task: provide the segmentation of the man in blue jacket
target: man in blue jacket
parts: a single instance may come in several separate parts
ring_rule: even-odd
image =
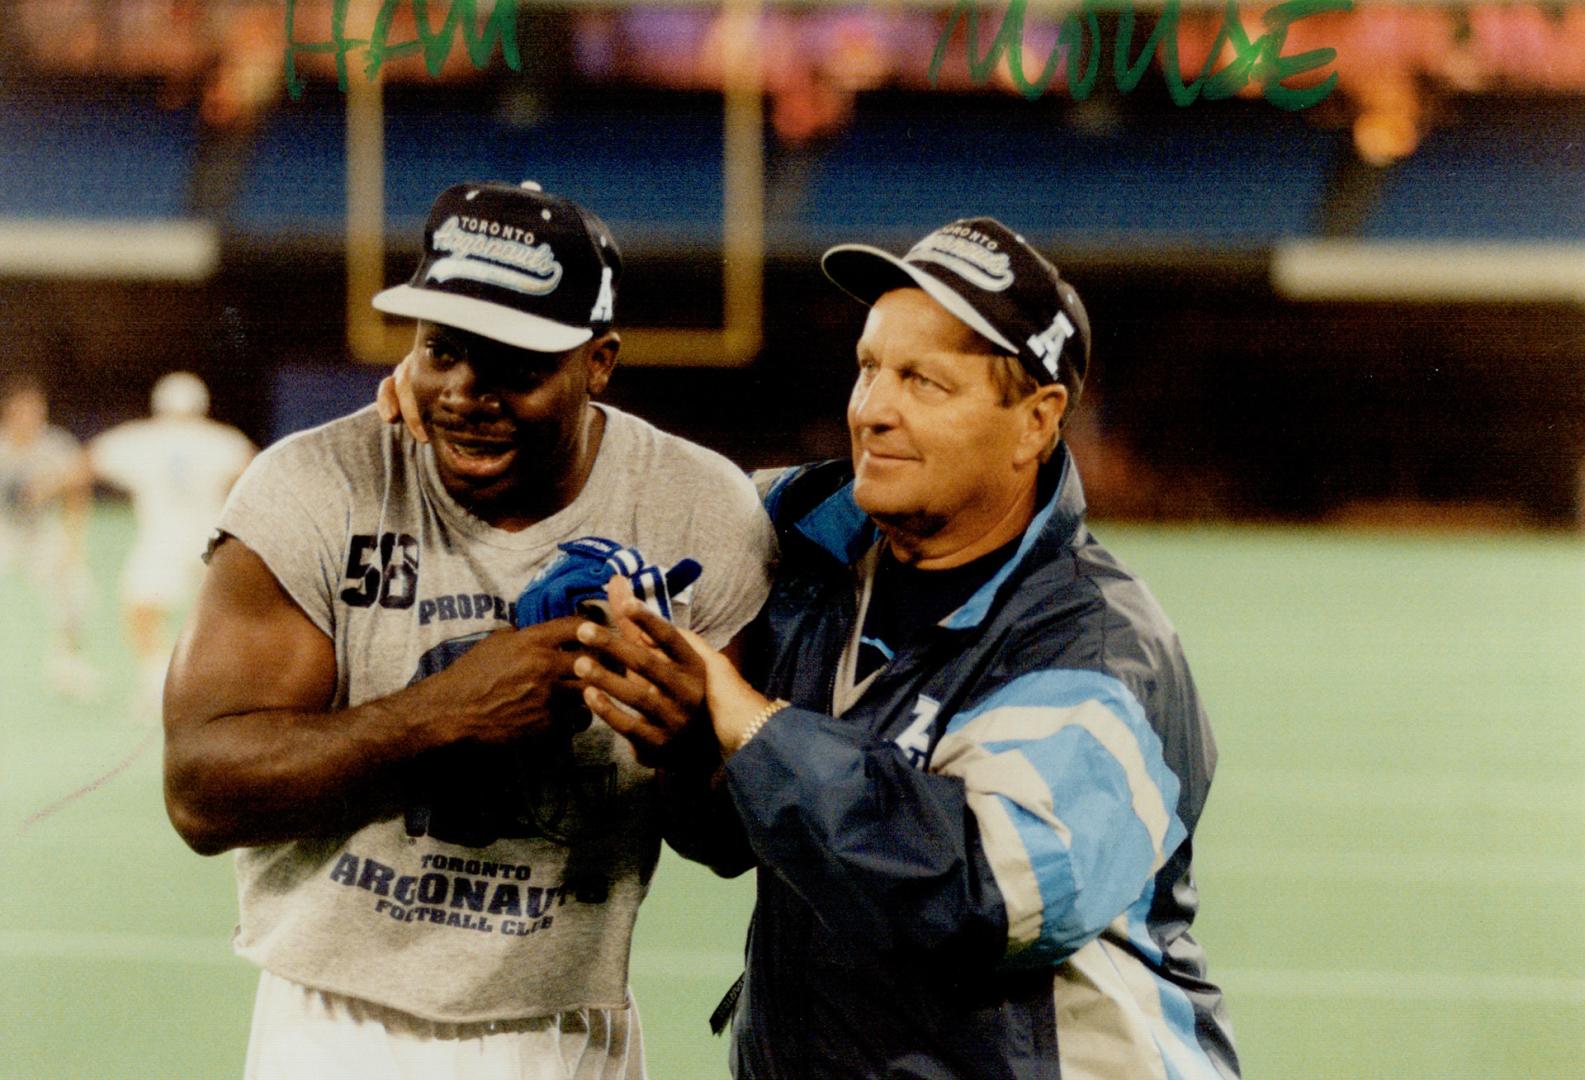
[[[612,670],[579,660],[591,707],[636,742],[658,749],[689,732],[707,708],[724,762],[723,783],[759,880],[745,982],[734,1012],[733,1072],[738,1078],[1225,1078],[1239,1075],[1230,1026],[1189,927],[1198,905],[1190,852],[1217,755],[1177,636],[1148,590],[1086,531],[1080,481],[1059,429],[1082,389],[1091,347],[1087,317],[1076,293],[1031,246],[997,220],[959,220],[930,234],[900,259],[872,247],[838,246],[822,260],[828,277],[870,307],[848,412],[853,460],[786,471],[766,488],[782,551],[774,589],[759,620],[762,665],[742,677],[725,658],[629,605],[618,607],[659,646],[586,624],[579,633]],[[642,710],[639,718],[613,707],[613,697]]]

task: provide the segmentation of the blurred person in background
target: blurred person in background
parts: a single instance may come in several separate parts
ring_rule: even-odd
[[[97,673],[83,655],[82,630],[91,586],[85,551],[86,525],[91,506],[92,478],[80,443],[67,431],[48,422],[48,400],[42,382],[28,375],[15,375],[0,385],[0,572],[16,568],[44,600],[43,609],[47,624],[45,672],[53,688],[71,697],[89,697],[97,684]]]
[[[1177,634],[1146,588],[1087,532],[1081,483],[1060,432],[1087,375],[1091,333],[1079,296],[1025,240],[992,218],[956,221],[928,235],[902,259],[861,244],[835,247],[822,260],[828,277],[871,309],[857,348],[857,376],[847,409],[853,456],[761,478],[781,549],[772,594],[749,636],[747,679],[728,657],[624,602],[615,608],[653,643],[586,622],[578,636],[605,661],[577,660],[590,708],[652,754],[708,725],[742,844],[720,871],[759,868],[744,978],[715,1019],[733,1018],[732,1072],[739,1080],[906,1076],[923,1080],[1159,1077],[1236,1078],[1239,1068],[1221,995],[1189,930],[1198,906],[1190,852],[1217,755]]]
[[[136,534],[124,567],[121,592],[126,632],[138,664],[137,711],[156,720],[171,646],[169,619],[189,606],[202,576],[205,544],[217,524],[227,494],[257,450],[239,430],[207,418],[210,399],[207,387],[196,375],[172,371],[154,384],[150,401],[152,417],[121,423],[91,440],[87,452],[96,478],[126,492],[132,500]]]
[[[643,1078],[642,1029],[626,983],[632,927],[665,839],[688,851],[688,811],[658,792],[668,779],[580,703],[572,599],[617,573],[655,586],[646,570],[690,564],[701,573],[688,587],[671,573],[652,598],[715,647],[727,647],[767,595],[773,533],[748,477],[721,457],[593,400],[608,385],[621,343],[613,325],[622,258],[604,223],[583,208],[531,185],[464,184],[441,193],[426,223],[424,257],[410,282],[375,297],[379,310],[418,320],[409,366],[423,441],[409,439],[370,408],[282,441],[256,458],[229,499],[194,613],[173,657],[166,696],[166,802],[177,831],[201,854],[236,849],[241,914],[235,948],[262,970],[246,1067],[248,1078],[406,1077]]]

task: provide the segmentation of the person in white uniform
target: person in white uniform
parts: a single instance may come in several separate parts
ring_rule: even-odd
[[[85,551],[86,524],[91,504],[91,478],[80,443],[69,432],[48,422],[48,401],[42,382],[28,375],[13,375],[0,386],[0,572],[16,572],[47,600],[41,607],[47,624],[45,670],[52,687],[73,698],[90,696],[98,682],[97,673],[83,653],[82,627],[91,586]]]
[[[119,424],[90,441],[88,455],[97,479],[126,492],[132,500],[136,534],[124,566],[121,595],[127,637],[137,659],[140,709],[156,717],[172,642],[169,627],[171,617],[189,606],[202,575],[204,547],[217,524],[229,490],[257,451],[241,431],[207,417],[211,395],[197,375],[172,371],[156,381],[150,399],[152,416]]]
[[[640,1024],[627,986],[632,927],[665,839],[686,853],[691,837],[714,835],[711,806],[661,798],[661,786],[690,788],[681,758],[646,759],[581,704],[575,616],[554,604],[580,576],[573,554],[593,550],[659,567],[700,569],[696,581],[669,598],[673,621],[726,646],[755,615],[767,594],[775,540],[748,476],[724,458],[593,400],[608,384],[620,344],[612,325],[621,261],[613,238],[594,214],[534,187],[469,182],[441,193],[425,226],[425,256],[410,282],[375,297],[378,309],[419,320],[410,365],[425,443],[366,409],[270,446],[251,465],[230,496],[193,615],[175,649],[165,699],[167,807],[177,831],[200,854],[235,850],[241,914],[234,947],[262,969],[246,1069],[248,1078],[637,1080],[645,1075]]]

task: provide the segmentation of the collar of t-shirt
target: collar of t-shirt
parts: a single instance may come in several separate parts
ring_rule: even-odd
[[[882,549],[876,569],[859,645],[856,678],[861,680],[885,665],[918,634],[936,624],[967,601],[1014,554],[1022,537],[1017,535],[1005,545],[966,564],[945,569],[924,570],[897,561],[886,547]]]

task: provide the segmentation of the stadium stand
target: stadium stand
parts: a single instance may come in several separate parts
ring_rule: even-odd
[[[61,108],[62,94],[0,88],[0,216],[27,218],[136,219],[180,217],[183,213],[197,140],[197,118],[194,110],[160,108],[151,91],[124,93],[98,91],[84,79],[64,87],[70,108]]]

